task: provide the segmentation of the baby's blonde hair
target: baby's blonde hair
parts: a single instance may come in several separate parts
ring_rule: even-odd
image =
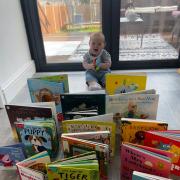
[[[103,33],[101,32],[95,32],[97,33],[92,33],[90,36],[90,41],[94,39],[99,40],[101,40],[104,44],[105,42],[105,37]]]

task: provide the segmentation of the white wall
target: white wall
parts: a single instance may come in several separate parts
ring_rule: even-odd
[[[31,59],[25,28],[23,17],[20,4],[20,0],[0,0],[0,89],[4,90],[5,91],[12,82],[18,81],[18,82],[22,81],[20,78],[23,73],[28,70],[31,71],[35,71],[34,67],[34,63]],[[23,84],[21,82],[15,90],[14,88],[13,91],[18,92],[21,87],[18,87]],[[5,97],[10,100],[14,97]],[[14,96],[15,94],[14,92],[13,94],[9,93]]]

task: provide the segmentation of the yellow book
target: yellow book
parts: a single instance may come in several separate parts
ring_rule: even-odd
[[[84,132],[101,131],[110,131],[111,136],[110,137],[110,146],[112,150],[112,156],[114,155],[115,149],[115,136],[116,126],[114,122],[110,122],[96,121],[76,120],[67,120],[62,122],[63,132],[64,133],[71,133]]]
[[[167,130],[168,126],[169,125],[165,122],[153,120],[151,120],[145,119],[147,120],[141,119],[136,119],[126,118],[122,118],[121,121],[120,125],[121,131],[121,141],[124,142],[128,142],[136,144],[144,145],[145,133],[145,131],[156,130]]]
[[[147,77],[145,73],[134,73],[130,74],[107,74],[106,77],[106,93],[109,95],[117,94],[122,93],[126,93],[134,91],[144,90],[146,89],[146,85]]]

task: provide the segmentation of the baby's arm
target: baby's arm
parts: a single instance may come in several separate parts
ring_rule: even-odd
[[[103,59],[103,63],[100,63],[100,68],[104,70],[105,70],[111,67],[111,57],[109,53],[108,52],[104,50],[102,57]]]
[[[88,57],[88,56],[86,53],[83,58],[83,62],[82,63],[83,67],[87,70],[89,69],[93,69],[94,70],[95,69],[95,65],[92,63],[88,63],[88,59],[87,61]]]

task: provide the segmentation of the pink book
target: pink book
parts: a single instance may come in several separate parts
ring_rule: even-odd
[[[156,151],[153,151],[153,148],[149,149],[142,146],[140,146],[128,143],[123,143],[121,149],[121,180],[131,180],[132,178],[133,171],[138,171],[168,178],[170,174],[171,166],[171,154],[168,153],[168,154]]]

